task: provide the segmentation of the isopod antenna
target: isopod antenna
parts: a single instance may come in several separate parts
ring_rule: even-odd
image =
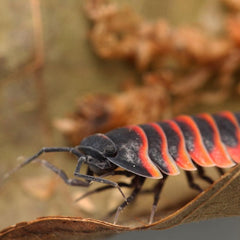
[[[75,148],[67,147],[51,147],[49,148],[43,148],[37,153],[10,171],[6,173],[0,181],[0,186],[14,173],[20,169],[33,161],[38,161],[44,166],[54,172],[67,184],[73,186],[88,187],[94,180],[94,182],[98,182],[110,185],[118,189],[125,200],[126,198],[119,185],[116,183],[112,181],[99,177],[95,177],[91,175],[80,174],[80,169],[83,163],[87,162],[86,157]],[[67,152],[71,153],[77,157],[78,158],[78,162],[75,170],[74,173],[75,176],[84,179],[82,180],[74,178],[69,178],[65,172],[52,164],[45,160],[38,159],[39,156],[44,153],[48,153],[51,152]]]
[[[80,153],[77,149],[69,147],[44,147],[37,153],[20,164],[11,170],[4,174],[2,178],[0,180],[0,186],[13,174],[20,169],[25,166],[34,161],[38,160],[37,158],[44,153],[57,152],[67,152],[71,153],[77,157],[79,159],[84,155]],[[44,163],[45,161],[43,160],[40,162]]]

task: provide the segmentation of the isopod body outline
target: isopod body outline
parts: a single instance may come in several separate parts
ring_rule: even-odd
[[[74,147],[55,147],[43,148],[36,154],[22,163],[4,176],[6,180],[11,174],[34,160],[38,160],[45,166],[60,176],[66,184],[74,186],[82,186],[87,187],[93,182],[99,182],[108,185],[98,189],[101,191],[110,188],[117,188],[124,198],[124,202],[118,207],[115,216],[114,223],[117,222],[119,214],[123,208],[133,201],[141,189],[146,178],[152,178],[158,180],[152,192],[154,193],[154,200],[149,223],[153,221],[160,193],[167,176],[180,174],[179,169],[183,169],[187,176],[189,186],[197,190],[201,191],[200,187],[194,182],[190,172],[197,170],[201,178],[212,184],[213,180],[205,175],[202,167],[211,167],[215,166],[219,169],[228,168],[240,163],[240,113],[233,113],[228,111],[224,111],[219,113],[211,114],[204,113],[193,116],[182,115],[170,120],[136,125],[132,125],[115,129],[104,134],[99,133],[84,138],[78,146]],[[69,178],[65,172],[45,160],[39,160],[38,157],[44,152],[70,152],[78,158],[78,162],[74,174],[75,178]],[[123,175],[127,177],[133,177],[130,184],[119,182],[113,182],[105,177],[109,175]],[[133,188],[132,193],[126,198],[120,187],[126,187]],[[79,172],[83,163],[88,166],[86,175]]]

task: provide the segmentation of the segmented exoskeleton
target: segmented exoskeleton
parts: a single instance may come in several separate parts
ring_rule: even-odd
[[[196,170],[195,165],[206,167],[216,166],[222,168],[229,168],[240,162],[240,113],[223,112],[216,114],[201,114],[194,116],[181,116],[177,117],[173,120],[130,126],[113,130],[104,136],[109,139],[109,145],[112,140],[112,146],[117,147],[115,155],[107,157],[111,162],[137,175],[150,178],[162,178],[162,173],[169,175],[179,175],[179,168],[190,171]],[[81,145],[89,146],[89,138],[97,138],[91,141],[98,142],[96,139],[101,136],[95,136],[84,139]]]
[[[108,185],[93,191],[98,192],[110,188],[116,187],[121,193],[125,200],[122,205],[118,207],[114,221],[116,223],[120,212],[127,204],[134,200],[137,195],[140,191],[146,178],[159,179],[153,189],[154,199],[152,210],[149,223],[153,221],[154,216],[160,193],[167,176],[172,175],[177,175],[180,173],[179,168],[185,170],[190,187],[201,191],[201,187],[194,183],[191,171],[198,170],[200,177],[210,183],[214,182],[209,177],[205,176],[202,167],[210,167],[215,166],[220,169],[225,168],[229,168],[240,162],[240,113],[232,113],[227,111],[214,114],[209,114],[205,113],[194,116],[189,116],[183,115],[171,120],[166,121],[129,126],[115,129],[105,134],[95,134],[86,138],[77,146],[73,148],[66,147],[48,148],[44,148],[7,174],[5,175],[5,179],[12,173],[39,157],[44,152],[70,152],[79,158],[74,174],[78,178],[70,179],[65,172],[59,169],[45,160],[37,160],[56,173],[68,184],[74,186],[87,186],[94,181],[103,183]],[[122,182],[114,182],[105,178],[107,175],[124,175],[127,177],[132,177],[132,182],[129,184]],[[134,188],[131,194],[127,199],[122,191],[120,187],[125,187]],[[80,174],[80,168],[83,163],[88,165],[88,169],[86,174]],[[89,192],[83,196],[89,195]]]

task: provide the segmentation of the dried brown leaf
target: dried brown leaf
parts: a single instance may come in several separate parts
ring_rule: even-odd
[[[153,84],[140,87],[136,87],[114,95],[103,95],[98,94],[86,96],[80,100],[74,114],[68,118],[56,120],[54,124],[59,130],[63,132],[73,145],[77,145],[82,138],[96,132],[105,132],[117,127],[132,124],[142,123],[161,119],[168,114],[167,113],[169,104],[169,99],[163,87],[159,84]]]
[[[227,29],[229,33],[230,38],[239,46],[240,46],[240,30],[239,32],[240,26],[240,15],[236,15],[236,16],[229,17],[227,20]]]
[[[64,217],[60,216],[52,217],[44,217],[28,222],[19,223],[18,225],[8,227],[0,232],[0,239],[5,240],[16,239],[14,240],[56,239],[60,240],[67,239],[93,239],[126,231],[153,229],[157,230],[169,228],[181,224],[220,217],[224,217],[240,215],[240,164],[227,173],[202,193],[183,207],[165,218],[155,222],[151,225],[129,226],[114,225],[110,223],[92,219],[85,219],[78,217]]]
[[[227,31],[221,29],[226,35],[212,35],[203,30],[194,26],[181,26],[177,27],[171,26],[165,19],[159,19],[155,21],[148,21],[137,14],[134,10],[121,7],[103,0],[89,1],[86,8],[88,17],[93,22],[93,26],[90,31],[90,40],[95,50],[100,57],[106,59],[131,59],[139,70],[143,73],[142,80],[146,73],[158,74],[168,69],[172,74],[172,88],[165,89],[169,96],[174,95],[179,92],[184,104],[189,102],[189,96],[183,97],[182,92],[200,96],[205,90],[210,91],[217,89],[220,94],[215,94],[216,98],[211,100],[212,103],[218,104],[234,95],[233,93],[237,93],[236,88],[238,79],[237,77],[239,69],[239,44],[240,40],[239,31],[239,17],[236,13],[230,16],[226,15],[227,23],[225,27]],[[191,77],[196,72],[200,72],[203,68],[206,72],[206,76],[202,79],[192,78]],[[239,5],[239,1],[225,0],[226,4],[235,6],[235,8]],[[198,99],[190,96],[192,104],[198,104]],[[177,81],[180,79],[187,79],[189,82],[183,81]],[[237,56],[236,61],[232,61],[233,56]],[[223,98],[222,91],[226,92]],[[182,91],[175,91],[176,88]],[[223,70],[227,67],[227,72]],[[189,107],[187,103],[185,109]],[[200,103],[208,102],[207,100]]]
[[[240,11],[240,1],[238,0],[222,0],[228,7],[235,11]]]
[[[228,37],[218,38],[220,37],[211,37],[204,31],[195,27],[187,27],[182,26],[178,28],[169,25],[166,20],[160,19],[154,22],[150,22],[141,18],[133,9],[122,8],[113,3],[109,4],[103,1],[89,1],[87,5],[87,15],[93,22],[93,27],[90,31],[90,40],[95,50],[100,57],[108,59],[133,59],[136,63],[137,69],[146,70],[155,63],[166,58],[170,56],[177,60],[179,65],[186,61],[191,67],[193,59],[196,64],[203,65],[210,62],[215,63],[224,58],[232,51],[234,51],[234,47]],[[237,24],[233,22],[232,24]]]

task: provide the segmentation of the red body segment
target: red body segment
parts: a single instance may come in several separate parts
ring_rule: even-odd
[[[133,125],[134,126],[129,126],[128,128],[136,132],[140,137],[142,141],[142,144],[139,150],[139,158],[141,161],[141,163],[143,166],[149,173],[153,178],[162,178],[162,174],[161,173],[154,163],[153,163],[149,157],[148,152],[148,141],[146,136],[144,132],[139,126]]]
[[[155,178],[159,179],[163,177],[161,171],[157,167],[150,159],[148,155],[148,142],[145,134],[143,130],[139,126],[135,125],[136,126],[131,126],[115,129],[107,133],[106,136],[110,138],[115,144],[117,149],[117,153],[111,157],[107,157],[107,159],[114,164],[133,173],[137,175],[146,177],[151,178]]]
[[[177,165],[181,168],[185,170],[189,170],[191,171],[196,170],[196,168],[193,163],[187,151],[185,144],[185,140],[181,130],[177,124],[172,120],[168,120],[161,123],[159,124],[164,128],[168,143],[169,151],[172,156],[176,162]],[[167,129],[168,127],[170,131]]]
[[[207,167],[214,166],[215,166],[215,164],[209,155],[203,143],[202,139],[201,134],[196,124],[191,117],[187,116],[180,116],[175,119],[176,122],[180,127],[183,133],[185,139],[188,152],[191,157],[198,165]]]
[[[204,113],[202,114],[197,115],[197,117],[203,120],[208,124],[210,128],[204,135],[202,133],[202,136],[208,138],[210,134],[211,136],[212,134],[212,140],[210,149],[208,149],[208,152],[210,156],[216,165],[217,166],[223,168],[228,168],[234,166],[235,164],[231,159],[228,153],[226,148],[221,141],[221,137],[219,131],[215,122],[211,115],[206,113]],[[209,146],[209,139],[206,139],[206,145],[208,144]]]
[[[176,165],[173,159],[169,153],[168,149],[168,145],[166,137],[164,132],[160,126],[158,124],[154,123],[150,123],[149,125],[151,125],[157,133],[158,134],[160,138],[162,143],[161,146],[161,154],[162,158],[166,165],[167,170],[168,168],[167,174],[170,175],[177,175],[180,173],[179,170]]]

